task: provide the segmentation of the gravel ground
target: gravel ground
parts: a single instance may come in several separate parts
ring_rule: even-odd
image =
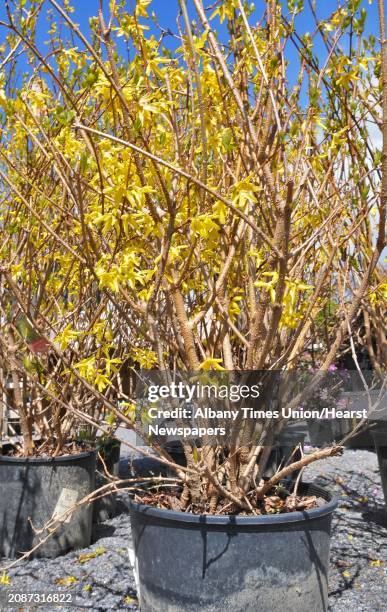
[[[340,498],[339,506],[334,515],[331,548],[329,583],[329,609],[335,612],[347,612],[351,609],[357,612],[386,611],[387,604],[387,517],[381,485],[376,454],[365,450],[346,450],[342,457],[331,458],[319,464],[315,464],[305,470],[304,480],[312,480],[334,491]]]
[[[313,480],[334,490],[340,496],[340,508],[335,512],[331,553],[329,610],[340,612],[356,608],[356,612],[386,611],[387,591],[387,520],[380,483],[376,455],[372,452],[347,450],[343,455],[308,467],[303,480]],[[71,605],[25,607],[18,609],[39,610],[56,609],[69,611],[87,609],[95,611],[114,610],[138,610],[133,575],[129,558],[129,550],[131,546],[130,523],[124,497],[122,495],[118,502],[118,515],[98,526],[94,536],[94,542],[90,548],[70,553],[54,560],[39,559],[26,562],[9,571],[11,583],[8,587],[0,586],[3,593],[7,588],[15,592],[59,592],[71,594],[72,599]],[[3,604],[0,609],[11,610]]]
[[[90,609],[94,611],[115,610],[138,610],[134,580],[127,549],[131,547],[130,522],[126,506],[119,500],[118,505],[119,515],[97,526],[94,536],[94,543],[88,548],[72,552],[53,560],[37,559],[29,561],[9,571],[11,583],[7,588],[16,593],[65,593],[71,595],[71,605],[26,607],[25,610],[45,610],[49,609],[72,610]],[[0,610],[11,610],[11,608],[3,608],[0,603]]]

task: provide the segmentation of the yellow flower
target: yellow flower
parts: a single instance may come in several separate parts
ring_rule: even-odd
[[[207,371],[208,370],[225,370],[225,369],[221,364],[223,359],[207,358],[199,365],[198,369]]]
[[[11,581],[9,575],[5,572],[4,571],[0,577],[0,585],[10,585],[11,583]]]

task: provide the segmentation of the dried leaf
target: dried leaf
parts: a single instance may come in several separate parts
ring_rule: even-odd
[[[306,510],[312,508],[316,506],[317,497],[316,496],[312,496],[310,497],[306,497],[298,500],[296,505],[296,509],[299,510]]]
[[[315,496],[307,497],[303,497],[291,495],[286,498],[285,505],[288,512],[297,511],[308,510],[308,509],[316,507],[317,503],[317,497]]]
[[[268,513],[279,513],[283,508],[285,504],[285,501],[278,496],[272,495],[274,496],[266,497],[264,501],[265,511]]]

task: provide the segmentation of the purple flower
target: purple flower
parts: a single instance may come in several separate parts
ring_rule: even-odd
[[[335,364],[331,364],[328,369],[329,372],[333,372],[337,370],[337,366]]]

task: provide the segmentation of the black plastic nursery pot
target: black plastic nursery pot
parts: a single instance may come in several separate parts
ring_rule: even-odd
[[[0,497],[0,555],[12,558],[18,557],[23,552],[29,551],[46,536],[48,532],[35,533],[51,519],[62,514],[76,502],[92,492],[95,487],[96,452],[93,450],[73,455],[65,455],[53,458],[29,458],[0,455],[0,487],[2,495]],[[47,541],[36,550],[32,556],[53,558],[70,550],[89,546],[91,541],[92,521],[92,504],[81,507],[72,514]]]
[[[374,422],[371,431],[373,437],[378,458],[379,468],[384,497],[386,506],[387,506],[387,422]]]
[[[121,443],[115,439],[110,439],[99,447],[98,452],[102,455],[103,463],[99,457],[97,457],[97,471],[100,472],[96,474],[96,489],[105,485],[110,481],[104,476],[105,472],[104,461],[108,473],[117,477],[119,473],[119,464]],[[105,521],[114,516],[116,509],[117,501],[115,492],[96,500],[93,505],[93,522],[97,523]]]
[[[306,435],[306,423],[304,432],[301,423],[290,423],[285,426],[277,437],[277,440],[270,454],[263,476],[265,478],[270,478],[275,474],[279,467],[283,467],[289,463],[300,460],[302,456],[302,451]],[[289,485],[297,479],[301,470],[295,470],[285,480],[285,484]]]
[[[342,394],[342,397],[346,399],[348,403],[347,409],[351,410],[369,410],[368,394],[370,396],[371,404],[375,404],[379,398],[379,390],[370,390],[368,393],[364,391],[350,392],[346,392]],[[347,442],[346,446],[353,449],[365,449],[372,450],[374,447],[374,442],[371,428],[372,426],[372,421],[369,421],[356,435]],[[352,428],[356,426],[359,423],[360,419],[353,419],[352,424]],[[381,401],[377,409],[382,408],[383,404]],[[384,395],[384,403],[386,402],[386,398]]]
[[[312,446],[321,447],[328,446],[334,442],[339,441],[351,432],[353,425],[351,419],[308,419],[307,421],[309,437],[309,440]]]
[[[296,610],[300,612],[322,612],[327,610],[327,582],[332,514],[338,502],[320,486],[301,484],[300,493],[316,495],[326,502],[320,507],[302,512],[260,516],[197,515],[160,509],[130,501],[134,554],[135,574],[142,612],[248,612],[272,612],[276,610]]]
[[[356,450],[360,449],[367,450],[373,450],[374,445],[373,442],[373,438],[371,430],[369,424],[363,428],[352,438],[347,442],[345,446],[351,449]],[[354,428],[357,424],[357,422],[356,421],[353,425]]]
[[[183,446],[180,440],[172,440],[162,445],[165,451],[166,450],[173,460],[176,463],[181,466],[186,466],[186,459]],[[172,469],[167,472],[175,475],[175,473]]]

